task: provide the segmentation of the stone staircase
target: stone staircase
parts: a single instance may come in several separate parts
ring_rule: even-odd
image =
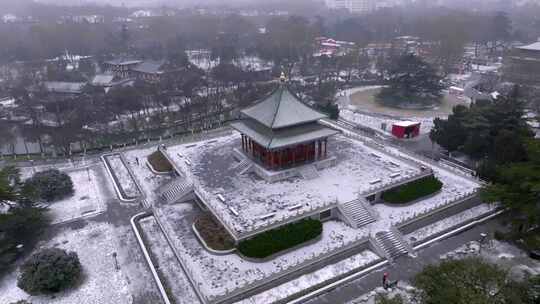
[[[302,177],[306,180],[312,180],[318,178],[319,176],[318,170],[312,165],[306,165],[300,168],[299,167],[299,172]]]
[[[383,231],[385,232],[380,232],[376,234],[376,240],[378,244],[385,253],[387,258],[391,261],[400,256],[407,254],[409,251],[407,245],[403,243],[402,238],[393,231]]]
[[[168,184],[163,187],[160,192],[159,196],[165,204],[166,203],[171,204],[179,202],[179,201],[193,190],[193,185],[189,182],[181,178],[177,178]]]
[[[360,199],[358,199],[339,205],[339,209],[342,213],[350,222],[349,224],[354,228],[359,228],[366,225],[376,221],[376,220],[363,203]]]
[[[253,166],[252,161],[246,158],[236,165],[235,170],[235,171],[237,174],[238,175],[242,175],[248,172],[252,167]]]

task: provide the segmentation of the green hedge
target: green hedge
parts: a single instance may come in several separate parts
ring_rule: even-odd
[[[387,191],[383,192],[382,197],[383,201],[392,204],[403,204],[408,203],[421,198],[435,193],[442,189],[443,183],[433,176],[429,176],[395,188]]]
[[[319,236],[322,232],[322,224],[320,221],[311,219],[306,219],[295,223],[286,225],[279,228],[262,233],[249,240],[243,241],[237,246],[240,253],[247,257],[256,258],[265,258],[279,252],[296,246]]]

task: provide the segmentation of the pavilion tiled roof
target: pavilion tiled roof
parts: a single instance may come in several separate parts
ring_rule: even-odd
[[[254,105],[241,111],[242,114],[250,118],[271,129],[277,129],[286,127],[290,127],[310,122],[314,122],[327,116],[313,109],[304,103],[288,89],[285,84],[281,84],[278,88],[274,90],[271,94]]]
[[[521,50],[536,51],[540,51],[540,42],[534,42],[536,43],[532,43],[532,44],[519,47],[517,48]]]
[[[290,146],[309,142],[329,137],[338,134],[339,131],[317,123],[305,124],[288,128],[275,130],[270,129],[250,120],[242,120],[231,124],[232,127],[241,133],[249,137],[260,145],[268,149],[278,149]]]

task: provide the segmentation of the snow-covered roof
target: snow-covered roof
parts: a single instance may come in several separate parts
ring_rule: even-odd
[[[290,92],[286,85],[282,84],[268,96],[256,104],[241,111],[242,114],[256,121],[269,128],[274,129],[293,126],[309,122],[314,122],[327,116],[313,109],[301,101],[294,94]]]
[[[451,90],[463,92],[465,91],[465,89],[460,87],[454,86],[449,87],[450,91]]]
[[[132,69],[133,71],[138,72],[150,74],[158,74],[163,72],[162,68],[164,64],[164,61],[146,61],[141,63]]]
[[[540,42],[534,42],[536,43],[532,43],[532,44],[519,47],[516,48],[522,50],[536,51],[540,51]]]
[[[3,97],[5,98],[0,98],[0,106],[7,107],[11,107],[15,105],[15,98],[11,97]]]
[[[101,74],[94,76],[94,77],[91,82],[92,85],[98,86],[102,86],[111,85],[113,81],[115,76],[111,74]]]
[[[115,65],[131,65],[143,63],[142,62],[141,60],[137,60],[125,59],[118,58],[116,59],[110,60],[105,62],[106,64]]]
[[[47,91],[52,92],[60,93],[75,94],[80,94],[87,83],[85,82],[64,82],[51,81],[47,82],[42,83],[45,87]]]
[[[420,122],[410,121],[398,121],[400,122],[396,122],[392,125],[396,126],[403,127],[409,127],[416,126],[421,124]]]

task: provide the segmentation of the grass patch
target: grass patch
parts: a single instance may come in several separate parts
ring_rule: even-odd
[[[319,220],[305,219],[296,223],[288,224],[279,228],[262,233],[249,240],[243,241],[239,244],[238,249],[244,256],[254,258],[265,258],[279,252],[296,246],[305,242],[317,238],[322,232],[322,224]]]
[[[429,176],[395,188],[384,192],[383,191],[382,198],[385,202],[392,204],[405,204],[429,195],[436,193],[442,189],[443,183],[433,176]]]
[[[155,170],[159,172],[169,172],[173,170],[173,168],[169,161],[165,157],[161,152],[162,151],[156,151],[147,157],[148,161],[153,168]]]
[[[204,214],[195,221],[195,227],[201,236],[204,240],[207,246],[214,250],[221,251],[229,250],[234,248],[234,241],[223,226],[209,214]]]

